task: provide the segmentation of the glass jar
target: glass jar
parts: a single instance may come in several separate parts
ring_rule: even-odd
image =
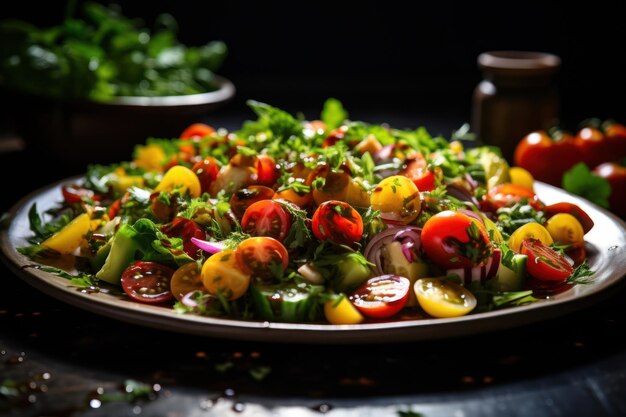
[[[534,130],[550,128],[558,123],[559,109],[559,100],[554,78],[560,66],[560,58],[551,54],[536,52],[514,51],[495,51],[479,54],[478,65],[483,74],[483,79],[474,90],[473,100],[472,129],[483,143],[500,147],[507,160],[512,163],[514,149],[519,141],[527,134]]]

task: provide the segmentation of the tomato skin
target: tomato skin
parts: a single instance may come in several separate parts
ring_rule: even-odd
[[[528,256],[527,269],[530,276],[535,279],[541,281],[546,281],[563,282],[572,274],[574,270],[565,257],[539,241],[534,239],[526,239],[522,244],[521,253]]]
[[[529,205],[536,210],[540,210],[543,208],[543,204],[542,204],[533,190],[521,185],[516,184],[505,183],[496,186],[490,189],[484,197],[481,208],[486,211],[496,212],[499,208],[511,206],[519,202],[523,199],[527,200]]]
[[[251,281],[251,277],[240,269],[236,257],[235,251],[230,249],[226,249],[209,257],[203,265],[201,273],[204,285],[208,292],[213,295],[217,296],[221,294],[229,300],[234,300],[243,296],[247,291]]]
[[[626,155],[626,126],[618,123],[605,123],[604,128],[604,132],[606,136],[606,140],[608,144],[609,152],[611,156],[607,161],[615,161],[623,159]]]
[[[402,310],[406,304],[409,298],[410,282],[407,278],[396,275],[384,275],[369,279],[350,295],[350,300],[360,313],[365,316],[377,319],[383,319],[393,316]]]
[[[422,247],[430,259],[436,264],[445,269],[471,267],[486,261],[492,254],[491,244],[485,227],[476,220],[463,213],[451,211],[444,211],[436,214],[426,221],[421,232]],[[478,250],[476,259],[469,259],[463,250],[466,246]],[[467,235],[470,227],[478,231],[478,235],[474,237]]]
[[[200,182],[201,189],[201,193],[209,192],[210,185],[216,178],[219,172],[219,168],[214,158],[207,156],[202,161],[198,161],[193,165],[192,170],[196,175]]]
[[[309,207],[313,202],[313,197],[311,192],[299,193],[289,187],[288,189],[281,190],[277,191],[273,198],[274,199],[281,199],[289,201],[297,205],[302,209]]]
[[[573,137],[566,133],[562,133],[558,140],[551,139],[545,131],[537,131],[531,133],[523,138],[518,144],[514,153],[514,164],[530,172],[535,179],[557,186],[561,185],[562,177],[563,173],[581,160],[580,150],[576,145]]]
[[[282,270],[285,271],[288,265],[289,257],[287,250],[279,241],[270,237],[253,237],[245,240],[240,243],[235,253],[238,264],[241,270],[250,275],[267,280],[271,280],[273,273],[271,267],[272,263],[282,265]]]
[[[279,177],[279,170],[276,163],[272,157],[268,155],[258,155],[257,160],[257,184],[266,186],[270,187],[275,184]]]
[[[215,129],[207,124],[201,123],[195,123],[187,127],[180,135],[180,139],[191,139],[196,137],[201,138],[209,136],[215,133]]]
[[[363,232],[363,222],[361,217],[357,211],[347,203],[336,200],[330,200],[321,204],[314,213],[312,220],[312,230],[315,237],[320,240],[332,240],[337,243],[352,246],[361,240]]]
[[[343,126],[342,126],[331,131],[325,139],[322,144],[322,147],[329,147],[334,145],[339,141],[343,139],[347,130],[347,127]]]
[[[274,190],[268,187],[260,185],[253,185],[240,189],[232,194],[230,201],[231,209],[237,218],[241,219],[248,207],[259,201],[273,199],[275,195]]]
[[[191,242],[192,237],[203,240],[206,239],[206,234],[202,228],[197,223],[192,220],[180,217],[176,217],[171,223],[166,224],[161,227],[161,231],[171,238],[174,237],[182,238],[184,251],[191,257],[195,259],[198,258],[200,250],[196,245]]]
[[[109,219],[112,219],[118,215],[121,210],[121,208],[122,198],[115,200],[110,206],[108,211],[108,215]]]
[[[548,219],[553,216],[559,213],[567,213],[573,215],[581,224],[585,233],[589,232],[594,226],[594,222],[587,213],[578,206],[574,204],[567,202],[561,202],[559,203],[552,204],[544,207],[543,210],[546,215]]]
[[[174,297],[170,289],[170,280],[175,271],[168,267],[154,262],[137,261],[126,269],[122,274],[121,283],[123,289],[128,296],[139,302],[155,304],[168,301]]]
[[[435,189],[436,185],[435,174],[427,168],[427,161],[422,155],[418,153],[411,160],[407,160],[404,169],[399,174],[407,177],[412,180],[419,190],[420,191],[431,191]]]
[[[96,195],[93,191],[75,184],[66,184],[62,186],[62,194],[65,201],[69,204],[75,204],[83,202],[83,198],[99,201],[101,197]]]
[[[291,227],[291,217],[286,208],[280,202],[272,200],[261,200],[250,205],[246,210],[242,218],[241,225],[243,231],[253,236],[264,236],[271,237],[280,241],[284,241],[288,234]]]
[[[608,162],[597,166],[593,171],[593,173],[608,180],[612,190],[609,199],[610,210],[622,218],[626,218],[626,193],[623,191],[626,190],[626,167],[613,163]]]
[[[612,160],[609,144],[603,132],[594,127],[585,127],[578,131],[574,140],[575,145],[579,150],[581,157],[581,161],[585,162],[590,167],[594,167],[605,161]]]

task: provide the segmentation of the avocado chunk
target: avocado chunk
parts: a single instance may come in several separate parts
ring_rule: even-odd
[[[121,280],[121,276],[125,269],[132,264],[135,258],[135,253],[139,248],[136,239],[137,233],[130,225],[122,225],[112,239],[110,250],[102,268],[96,273],[96,277],[101,280],[114,284],[119,285]]]

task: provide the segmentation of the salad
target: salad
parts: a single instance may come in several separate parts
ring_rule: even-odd
[[[593,279],[585,258],[584,235],[594,224],[580,207],[566,202],[545,206],[533,190],[533,177],[522,168],[510,167],[495,148],[464,146],[461,139],[468,131],[455,131],[451,140],[431,136],[424,128],[402,130],[350,120],[340,101],[328,99],[319,120],[301,120],[280,109],[253,100],[248,103],[259,119],[245,122],[239,131],[230,132],[203,124],[190,125],[177,139],[151,139],[136,148],[132,161],[106,166],[92,164],[81,182],[62,185],[63,201],[42,216],[34,204],[29,211],[33,244],[18,250],[41,265],[52,265],[60,259],[70,259],[76,268],[71,273],[49,266],[41,268],[69,279],[72,285],[119,292],[126,299],[172,308],[181,313],[251,320],[353,324],[370,321],[452,317],[527,304]]]

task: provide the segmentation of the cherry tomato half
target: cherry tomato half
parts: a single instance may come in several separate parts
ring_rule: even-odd
[[[282,242],[287,236],[291,227],[291,217],[287,210],[282,203],[272,200],[263,200],[254,203],[247,208],[242,218],[241,225],[243,232],[247,233],[254,236],[263,236],[272,237]]]
[[[407,160],[405,167],[399,174],[407,177],[412,180],[419,190],[420,191],[431,191],[435,189],[435,176],[433,172],[427,168],[427,161],[422,155],[417,153],[412,160]]]
[[[527,269],[530,276],[535,279],[541,281],[550,281],[563,282],[572,274],[574,270],[565,257],[539,241],[535,239],[526,239],[522,244],[521,253],[528,256]]]
[[[444,211],[436,214],[425,222],[421,235],[422,246],[428,257],[436,264],[446,269],[470,267],[477,265],[487,260],[492,254],[491,244],[485,227],[477,220],[463,213],[451,211]]]
[[[369,279],[358,288],[350,297],[350,299],[356,308],[364,315],[368,317],[380,319],[390,317],[398,313],[406,304],[409,298],[410,282],[407,278],[396,275],[384,275]]]
[[[313,233],[318,240],[331,240],[340,244],[353,245],[361,240],[363,232],[363,222],[361,217],[357,211],[347,203],[336,200],[331,200],[322,203],[315,212],[312,219],[312,227]]]
[[[170,282],[170,288],[173,295],[179,302],[188,294],[197,291],[206,291],[203,282],[200,269],[197,262],[190,262],[179,267],[174,273]]]
[[[238,219],[241,219],[248,207],[259,201],[272,199],[275,194],[274,190],[268,187],[260,185],[252,185],[248,187],[240,189],[233,194],[230,200],[230,205],[233,212]]]
[[[579,221],[583,228],[585,234],[591,230],[594,226],[594,222],[586,212],[578,206],[574,204],[567,202],[561,202],[559,203],[552,204],[544,207],[543,210],[547,217],[549,218],[559,213],[567,213],[572,215]]]
[[[121,284],[123,289],[127,295],[136,300],[145,303],[161,303],[169,300],[173,298],[173,294],[170,290],[170,280],[175,271],[168,267],[154,262],[137,261],[123,272],[121,280]]]
[[[499,208],[511,206],[519,202],[524,199],[536,210],[540,210],[543,206],[542,204],[533,190],[521,185],[515,184],[508,183],[498,185],[490,189],[485,196],[483,202],[483,209],[494,212]]]
[[[283,272],[286,270],[289,260],[287,249],[278,241],[270,237],[252,237],[241,242],[237,248],[236,253],[238,264],[241,270],[255,277],[261,278],[265,280],[270,280],[274,276],[273,267],[281,267]]]
[[[195,137],[203,138],[211,135],[215,133],[215,129],[208,125],[201,123],[195,123],[187,127],[180,135],[180,139],[191,139]]]
[[[176,217],[172,222],[161,226],[161,231],[171,238],[174,237],[182,238],[184,251],[192,258],[197,258],[200,249],[190,241],[192,237],[203,240],[206,239],[206,234],[200,226],[195,221],[180,217]]]
[[[67,203],[72,204],[81,203],[84,198],[96,200],[100,199],[93,191],[76,184],[66,184],[62,186],[62,194],[64,199]]]
[[[414,285],[414,290],[419,304],[425,312],[434,317],[441,318],[456,317],[465,315],[472,311],[477,305],[477,301],[474,295],[467,289],[455,283],[435,278],[421,278],[416,281]]]
[[[197,162],[193,165],[192,170],[196,175],[199,179],[202,193],[209,192],[209,188],[211,184],[216,178],[218,174],[219,170],[217,163],[213,157],[207,156],[201,161]]]
[[[240,269],[236,257],[235,251],[230,249],[226,249],[209,257],[203,265],[201,273],[204,285],[210,294],[217,296],[221,295],[230,300],[234,300],[239,298],[245,294],[249,286],[251,277]]]

